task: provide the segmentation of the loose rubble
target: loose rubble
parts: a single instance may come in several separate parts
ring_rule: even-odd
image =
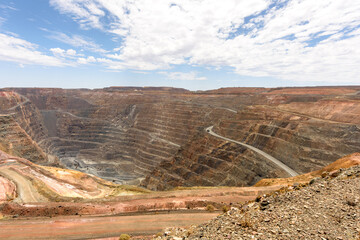
[[[182,239],[203,239],[205,240],[226,239],[318,239],[325,240],[360,239],[360,166],[356,166],[348,169],[341,169],[329,174],[325,174],[320,178],[312,179],[309,184],[295,184],[259,198],[236,208],[234,207],[229,211],[204,224],[186,229],[175,228],[166,230],[163,235],[154,239],[165,239],[169,240]]]

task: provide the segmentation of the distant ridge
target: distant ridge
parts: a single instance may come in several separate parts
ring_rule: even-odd
[[[128,87],[122,86],[110,86],[112,87],[103,88],[104,91],[112,92],[119,91],[157,91],[176,92],[190,92],[189,90],[182,88],[164,87],[137,87],[133,86]]]

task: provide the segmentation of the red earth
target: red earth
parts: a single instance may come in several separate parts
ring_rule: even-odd
[[[0,239],[9,239],[13,240],[20,239],[91,239],[115,237],[112,239],[117,239],[123,233],[146,236],[153,235],[167,227],[182,227],[202,223],[211,219],[218,215],[219,213],[198,212],[188,213],[172,212],[168,213],[145,215],[123,216],[91,217],[65,217],[30,219],[19,219],[0,222]]]

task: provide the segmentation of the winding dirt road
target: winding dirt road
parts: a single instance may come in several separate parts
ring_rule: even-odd
[[[26,100],[8,109],[8,111],[12,111],[16,109],[16,108],[21,106],[31,101],[26,97],[22,95],[18,94],[19,95],[25,99]]]
[[[39,194],[30,181],[23,176],[18,173],[10,168],[6,167],[2,167],[0,170],[1,175],[2,175],[11,180],[16,184],[17,190],[19,195],[17,199],[15,199],[15,202],[31,203],[32,202],[44,202],[45,198]]]
[[[255,152],[261,155],[281,168],[285,171],[291,176],[297,176],[298,174],[298,173],[277,159],[273,157],[259,149],[247,144],[231,139],[221,136],[212,131],[213,127],[214,126],[211,126],[205,129],[206,131],[207,132],[213,136],[220,138],[224,140],[232,142],[243,146],[250,149]]]

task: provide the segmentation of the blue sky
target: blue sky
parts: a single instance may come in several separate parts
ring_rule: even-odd
[[[108,0],[37,0],[33,1],[13,0],[1,0],[0,5],[0,87],[52,87],[75,88],[98,88],[110,86],[166,86],[181,87],[193,90],[202,90],[223,87],[267,87],[290,86],[341,85],[360,85],[360,2],[333,0],[322,1],[302,0],[254,0],[250,1],[230,0],[225,1],[207,0],[198,1],[188,0],[128,0],[124,1]]]

